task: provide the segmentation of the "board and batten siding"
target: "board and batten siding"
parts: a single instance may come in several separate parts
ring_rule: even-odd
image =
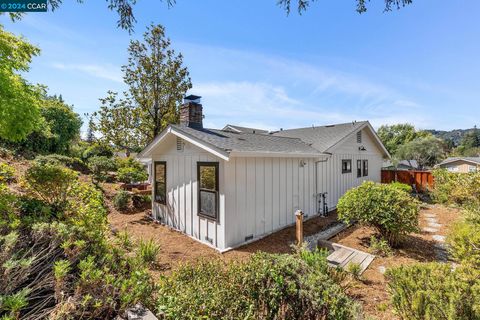
[[[155,150],[152,156],[152,163],[155,161],[165,161],[167,165],[167,205],[159,204],[153,201],[152,212],[152,217],[196,239],[213,246],[221,249],[225,247],[224,235],[225,225],[225,198],[223,192],[225,190],[224,179],[224,161],[213,155],[187,142],[183,142],[183,150],[177,150],[176,138],[173,136],[169,136],[164,143]],[[218,222],[198,216],[198,195],[197,162],[219,162],[219,215]],[[152,172],[152,181],[154,176]]]
[[[306,215],[316,215],[315,159],[311,158],[243,157],[233,157],[224,163],[225,185],[225,206],[226,220],[225,239],[227,247],[235,246],[251,239],[255,239],[283,228],[294,223],[294,212],[299,209],[303,210]]]

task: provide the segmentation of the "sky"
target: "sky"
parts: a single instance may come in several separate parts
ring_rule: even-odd
[[[147,26],[152,23],[163,25],[174,49],[182,53],[193,83],[190,93],[202,96],[205,127],[220,128],[228,123],[271,130],[368,120],[377,128],[383,124],[410,123],[421,129],[447,130],[472,127],[480,124],[480,25],[478,17],[480,0],[443,1],[423,0],[401,9],[385,13],[382,0],[370,0],[367,13],[357,14],[355,1],[322,0],[314,2],[301,16],[294,9],[289,15],[272,0],[179,0],[171,9],[161,0],[139,0],[133,11],[137,21],[133,35],[117,27],[118,15],[108,9],[105,1],[87,0],[82,4],[68,0],[55,12],[27,14],[21,21],[11,23],[6,15],[0,15],[0,22],[6,30],[22,36],[41,48],[41,55],[35,58],[26,77],[30,82],[48,85],[50,94],[60,94],[80,114],[91,113],[99,108],[99,99],[106,96],[108,90],[121,91],[127,89],[122,80],[121,66],[128,60],[127,47],[131,39],[140,39]]]

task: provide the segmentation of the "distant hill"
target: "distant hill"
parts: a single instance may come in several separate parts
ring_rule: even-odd
[[[469,129],[455,129],[450,131],[432,130],[424,130],[428,132],[429,132],[435,136],[444,140],[452,140],[455,146],[458,146],[465,135],[470,132],[473,131],[473,128]]]

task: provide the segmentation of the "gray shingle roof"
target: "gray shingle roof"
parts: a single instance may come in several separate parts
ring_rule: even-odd
[[[266,130],[253,128],[245,127],[234,125],[227,124],[222,130],[231,131],[230,128],[234,130],[233,131],[237,132],[248,133],[267,134],[268,134],[268,131]]]
[[[366,123],[366,121],[360,121],[362,122],[346,123],[326,126],[310,127],[295,129],[291,129],[279,131],[270,134],[279,137],[289,137],[298,138],[309,144],[314,148],[323,153],[342,139],[347,136]]]
[[[473,162],[480,164],[480,157],[451,157],[444,160],[440,163],[438,164],[441,165],[447,163],[456,162],[454,161],[459,161],[463,160]]]
[[[297,138],[281,137],[273,135],[263,134],[243,133],[239,133],[214,129],[204,129],[200,130],[178,125],[171,125],[171,127],[184,133],[192,137],[196,138],[224,151],[251,152],[281,153],[300,154],[320,154],[320,152],[301,140]]]

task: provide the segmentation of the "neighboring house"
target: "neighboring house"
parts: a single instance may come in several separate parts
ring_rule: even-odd
[[[157,220],[183,232],[191,237],[223,251],[260,238],[294,223],[294,212],[300,208],[309,218],[335,209],[339,198],[349,189],[359,185],[366,179],[380,182],[382,161],[390,156],[369,122],[356,122],[336,125],[286,130],[269,133],[263,130],[228,125],[222,130],[203,128],[202,106],[198,96],[188,96],[180,110],[180,125],[170,125],[161,133],[139,154],[140,158],[151,159],[153,173],[152,216]]]
[[[474,172],[480,169],[480,157],[452,157],[446,159],[440,163],[435,166],[437,167],[446,169],[451,172],[458,172],[463,173]]]
[[[391,160],[385,160],[382,166],[382,169],[387,170],[400,170],[404,171],[409,170],[419,170],[419,166],[417,161],[415,160],[399,160],[396,166],[394,164]]]

